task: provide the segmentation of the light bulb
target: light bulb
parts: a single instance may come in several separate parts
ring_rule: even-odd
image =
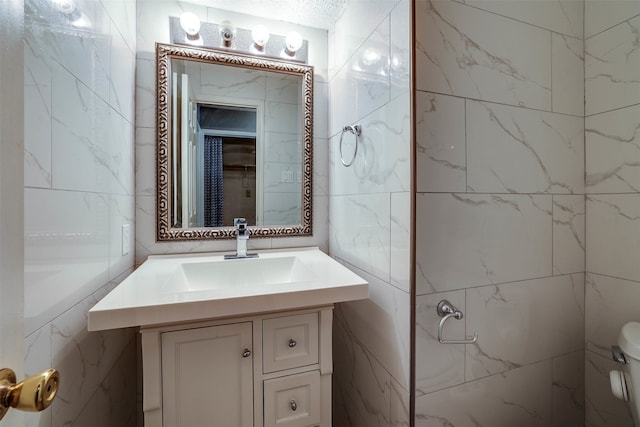
[[[287,34],[285,42],[286,49],[288,53],[292,55],[296,53],[301,47],[303,43],[302,37],[299,33],[294,31]]]
[[[263,25],[258,25],[253,28],[252,33],[252,38],[255,45],[261,48],[265,46],[269,39],[270,34],[267,28]]]
[[[197,15],[191,12],[186,12],[181,15],[180,20],[180,24],[182,28],[188,36],[194,37],[199,33],[201,26],[200,20]]]

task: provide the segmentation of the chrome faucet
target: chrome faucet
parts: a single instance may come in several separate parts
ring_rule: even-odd
[[[247,222],[245,218],[234,218],[234,227],[236,228],[237,236],[237,245],[236,254],[232,255],[225,255],[225,259],[253,258],[257,258],[259,254],[255,253],[247,253],[247,244],[250,234],[248,227]]]

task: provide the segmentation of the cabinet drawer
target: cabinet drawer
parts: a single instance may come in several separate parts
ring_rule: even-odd
[[[268,373],[297,367],[310,365],[318,363],[318,313],[309,313],[311,314],[298,315],[267,319],[263,321],[263,373]]]
[[[318,370],[264,381],[264,427],[304,427],[315,426],[320,423],[320,375]]]

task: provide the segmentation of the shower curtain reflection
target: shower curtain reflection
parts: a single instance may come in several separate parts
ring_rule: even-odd
[[[217,136],[205,135],[204,140],[204,205],[204,227],[216,227],[223,226],[224,216],[223,166],[222,138]]]

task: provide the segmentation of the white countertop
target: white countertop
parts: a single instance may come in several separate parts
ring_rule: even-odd
[[[168,255],[151,256],[135,271],[91,309],[88,314],[88,330],[93,331],[138,326],[144,326],[236,316],[265,312],[294,309],[368,298],[368,285],[366,281],[316,248],[296,248],[292,249],[258,251],[261,259],[296,257],[309,271],[312,279],[298,282],[265,284],[257,286],[217,286],[213,289],[187,290],[177,274],[180,266],[189,263],[217,262],[232,263],[240,261],[244,264],[236,264],[245,268],[251,265],[249,260],[223,260],[224,253]],[[210,277],[213,285],[217,277]]]

